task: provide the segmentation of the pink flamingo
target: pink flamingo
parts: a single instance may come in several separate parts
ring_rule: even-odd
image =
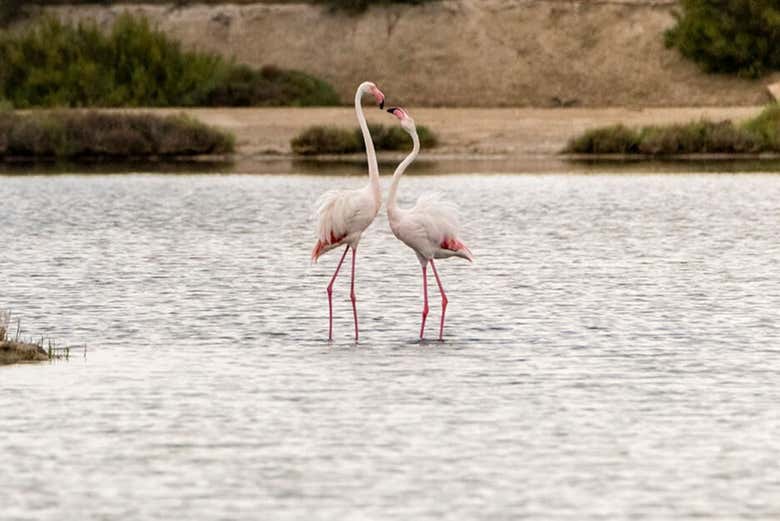
[[[406,169],[416,158],[421,148],[414,121],[403,108],[391,108],[387,111],[399,118],[401,126],[412,137],[413,150],[399,165],[394,173],[387,201],[387,213],[391,229],[396,237],[415,251],[422,268],[424,302],[420,338],[424,337],[425,324],[429,309],[427,287],[427,264],[431,265],[441,294],[442,310],[438,339],[443,340],[445,316],[448,300],[437,272],[434,260],[455,256],[463,258],[471,262],[473,258],[470,250],[458,238],[458,223],[456,209],[453,204],[441,200],[434,194],[421,196],[414,207],[406,210],[398,208],[396,201],[397,188],[401,177]]]
[[[332,288],[347,253],[352,247],[352,272],[350,297],[352,302],[355,330],[355,341],[359,336],[355,289],[355,256],[357,247],[363,232],[373,221],[381,206],[381,197],[378,165],[373,143],[363,111],[361,101],[364,94],[369,93],[373,95],[380,108],[383,108],[385,96],[372,82],[364,82],[358,87],[355,97],[355,109],[364,140],[368,159],[369,183],[365,188],[354,190],[335,190],[326,192],[317,201],[318,224],[317,228],[318,240],[312,252],[312,260],[316,262],[321,255],[342,245],[347,245],[327,288],[329,311],[329,340],[333,339],[333,319]]]

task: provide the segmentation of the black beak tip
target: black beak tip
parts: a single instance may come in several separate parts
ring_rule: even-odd
[[[397,111],[397,107],[391,107],[393,108],[389,108],[388,107],[387,112],[392,114],[396,109]]]
[[[379,105],[379,108],[382,109],[384,108],[384,100],[382,100]]]

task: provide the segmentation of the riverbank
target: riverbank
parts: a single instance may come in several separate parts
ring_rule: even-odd
[[[421,159],[442,159],[489,158],[502,159],[540,157],[557,157],[571,138],[589,129],[622,123],[630,126],[659,125],[690,122],[700,119],[744,121],[758,114],[762,106],[747,107],[709,107],[703,108],[679,107],[634,109],[626,108],[560,108],[556,109],[518,108],[481,109],[477,108],[408,108],[417,123],[429,127],[440,141],[436,149],[422,150]],[[357,126],[353,109],[349,107],[329,108],[229,108],[153,109],[152,113],[163,115],[184,113],[206,124],[231,132],[235,137],[236,150],[235,159],[242,160],[293,157],[290,140],[311,125],[332,125],[353,128]],[[393,117],[368,105],[365,110],[369,123],[394,124]],[[398,157],[400,153],[379,151],[379,155],[388,159]],[[388,93],[389,103],[395,99]]]

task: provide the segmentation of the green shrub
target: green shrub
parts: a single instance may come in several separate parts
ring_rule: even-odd
[[[711,153],[743,153],[780,152],[780,105],[772,104],[767,107],[757,116],[738,126],[729,121],[713,122],[705,120],[690,123],[661,126],[649,126],[636,130],[620,125],[590,130],[570,140],[563,152],[569,153],[592,154],[627,154],[664,155]]]
[[[756,137],[762,143],[764,150],[780,151],[780,104],[774,103],[765,108],[758,116],[746,122],[742,127]]]
[[[656,126],[642,128],[638,153],[653,155],[665,155],[711,153],[745,153],[756,152],[762,149],[760,139],[729,121],[713,122],[705,120],[697,122],[660,127]]]
[[[588,130],[581,135],[570,140],[565,150],[570,153],[597,154],[617,153],[624,154],[634,153],[638,152],[639,140],[640,140],[639,133],[622,125],[616,125],[607,127]]]
[[[294,153],[301,155],[336,154],[345,154],[360,153],[366,150],[360,129],[350,130],[340,127],[314,126],[306,129],[291,141],[291,146]],[[398,126],[370,125],[369,128],[376,151],[393,151],[410,149],[412,144],[409,135]],[[417,129],[422,147],[429,148],[437,146],[438,142],[434,134],[426,126],[418,126]]]
[[[411,139],[408,133],[398,126],[372,125],[368,125],[376,148],[380,150],[404,150],[411,147]],[[421,125],[417,127],[417,132],[422,148],[433,148],[438,145],[438,141],[434,134],[426,127]],[[363,148],[363,141],[361,131],[357,130],[356,135],[359,140],[361,148]]]
[[[234,149],[233,135],[211,128],[185,115],[162,117],[147,114],[135,114],[59,111],[20,115],[12,113],[0,114],[0,157],[77,159],[187,156],[231,153]]]
[[[294,153],[302,155],[331,154],[346,154],[359,152],[362,148],[362,142],[354,132],[343,128],[335,127],[315,126],[307,129],[293,139],[291,143],[292,149]]]
[[[736,73],[743,76],[756,77],[768,71],[780,69],[780,2],[776,0],[730,0],[726,2],[715,2],[711,0],[682,0],[682,13],[677,13],[677,24],[665,34],[667,46],[678,48],[683,55],[697,62],[708,72]]]
[[[341,101],[332,86],[324,81],[297,71],[285,70],[272,66],[265,66],[259,71],[243,65],[238,65],[231,68],[222,80],[206,97],[205,105],[216,106],[249,106],[253,105],[274,106],[321,106],[338,105]]]
[[[229,62],[215,54],[185,51],[178,42],[170,40],[164,33],[153,28],[147,19],[125,14],[119,16],[108,34],[102,34],[95,23],[83,23],[76,26],[66,25],[54,19],[45,19],[24,33],[0,32],[0,98],[7,98],[15,107],[92,106],[116,107],[123,106],[219,106],[336,105],[340,100],[329,84],[300,72],[267,67],[259,71]]]

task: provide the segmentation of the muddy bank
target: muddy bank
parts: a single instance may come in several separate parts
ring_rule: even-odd
[[[7,365],[22,362],[29,362],[50,360],[48,355],[44,349],[38,345],[19,342],[5,341],[0,341],[0,365]]]
[[[216,51],[253,65],[275,64],[316,74],[332,82],[345,102],[350,100],[356,84],[362,79],[372,79],[390,94],[392,103],[419,106],[493,107],[514,106],[633,106],[725,106],[762,104],[769,98],[764,86],[774,78],[757,81],[708,75],[663,45],[663,31],[674,23],[675,1],[629,0],[600,1],[592,0],[445,0],[421,6],[374,7],[357,16],[335,13],[324,7],[301,3],[262,3],[246,5],[132,5],[61,7],[47,9],[63,19],[95,18],[107,26],[118,13],[126,9],[147,15],[163,29],[190,47]]]

